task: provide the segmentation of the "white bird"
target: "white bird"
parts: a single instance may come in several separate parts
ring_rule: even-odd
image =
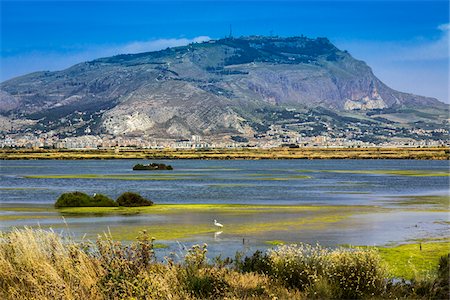
[[[218,223],[215,219],[214,221],[214,225],[217,227],[221,228],[224,226],[220,223]]]

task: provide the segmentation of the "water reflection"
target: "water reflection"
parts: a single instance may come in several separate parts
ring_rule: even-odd
[[[223,232],[224,231],[217,231],[219,232],[215,232],[214,235],[214,240],[220,240],[219,237]]]
[[[372,205],[383,208],[392,208],[396,198],[400,195],[448,195],[449,176],[409,176],[377,174],[327,172],[327,170],[424,170],[432,172],[448,172],[448,161],[372,160],[314,160],[220,161],[209,160],[205,161],[188,160],[160,161],[174,166],[175,170],[158,173],[135,174],[130,168],[141,160],[85,161],[2,161],[0,171],[0,231],[26,225],[35,226],[39,223],[42,227],[65,228],[57,212],[33,212],[32,208],[44,205],[50,207],[62,192],[79,190],[90,194],[101,193],[114,198],[125,191],[136,191],[158,204],[165,203],[252,204],[321,205],[329,207],[350,206]],[[408,206],[400,209],[371,213],[361,212],[331,223],[317,221],[313,227],[310,223],[301,224],[294,220],[303,220],[316,216],[310,211],[240,214],[213,212],[195,212],[187,210],[177,214],[151,215],[67,216],[66,220],[75,236],[81,237],[85,234],[92,238],[110,229],[121,237],[132,231],[135,238],[137,230],[147,229],[150,233],[157,228],[166,230],[166,236],[177,230],[197,228],[201,233],[165,241],[157,237],[157,241],[169,246],[165,251],[171,251],[180,247],[177,240],[186,245],[208,243],[208,253],[232,255],[236,252],[270,247],[268,241],[319,243],[326,246],[333,246],[341,244],[377,245],[433,236],[449,236],[448,211],[408,211]],[[108,175],[110,179],[66,178],[27,178],[26,175],[56,175],[89,174]],[[260,231],[250,232],[239,230],[240,226],[250,227],[259,225]],[[14,211],[8,210],[7,205],[23,208],[29,205],[31,210]],[[271,228],[263,225],[284,222],[288,225]],[[123,180],[130,177],[142,176],[149,180]],[[215,219],[226,226],[224,231],[211,220]],[[329,218],[337,217],[330,212]]]

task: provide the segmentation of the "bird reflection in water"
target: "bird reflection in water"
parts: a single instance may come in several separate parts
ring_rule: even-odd
[[[223,231],[218,231],[214,233],[214,239],[217,240],[219,238]]]

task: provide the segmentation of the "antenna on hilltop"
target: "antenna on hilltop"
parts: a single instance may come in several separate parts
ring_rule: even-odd
[[[232,26],[230,23],[229,30],[229,38],[232,39]]]

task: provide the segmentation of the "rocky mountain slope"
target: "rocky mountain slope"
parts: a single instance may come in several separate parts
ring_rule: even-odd
[[[365,63],[355,59],[348,52],[339,50],[326,38],[311,39],[304,37],[281,38],[277,37],[245,37],[223,39],[153,52],[113,56],[78,64],[63,71],[51,72],[37,72],[0,83],[0,129],[4,132],[49,132],[63,136],[74,136],[88,134],[101,134],[177,138],[186,138],[192,135],[209,136],[241,135],[250,136],[267,129],[275,112],[285,108],[307,113],[320,107],[339,114],[351,111],[366,112],[393,110],[429,108],[448,108],[436,99],[398,92],[382,83]]]

